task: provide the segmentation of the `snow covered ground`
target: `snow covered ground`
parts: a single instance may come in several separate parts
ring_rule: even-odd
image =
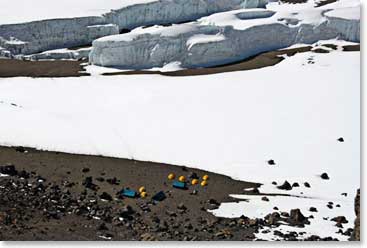
[[[0,79],[0,145],[18,145],[65,152],[111,156],[186,165],[225,174],[243,180],[264,183],[260,190],[264,193],[286,193],[309,198],[283,197],[270,197],[270,202],[261,201],[257,196],[235,196],[249,199],[249,203],[225,203],[213,213],[222,216],[238,216],[242,214],[251,217],[263,217],[276,205],[281,211],[299,207],[307,217],[309,207],[314,206],[320,211],[313,216],[331,218],[343,214],[350,222],[344,227],[351,227],[354,220],[353,200],[360,183],[360,53],[335,51],[329,54],[303,53],[286,59],[278,65],[255,70],[190,77],[167,77],[158,75],[100,76],[73,78],[10,78]],[[335,234],[334,222],[317,218],[304,230],[311,234],[348,238]],[[301,186],[291,191],[280,191],[272,184],[272,180],[280,184],[285,181],[298,182]],[[330,200],[342,206],[331,210],[325,206]],[[322,180],[319,175],[326,171],[331,180]],[[268,165],[268,159],[274,159],[277,165]],[[310,182],[311,188],[304,188],[303,182]],[[338,137],[344,137],[345,143],[337,142]],[[347,197],[340,195],[348,192]]]
[[[41,20],[63,18],[69,18],[89,16],[99,16],[114,9],[125,7],[132,4],[147,3],[152,2],[157,0],[114,0],[64,0],[60,1],[38,0],[28,1],[30,0],[14,0],[9,4],[2,4],[0,10],[0,24],[10,24]]]

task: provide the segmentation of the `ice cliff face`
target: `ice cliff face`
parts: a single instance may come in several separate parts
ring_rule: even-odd
[[[215,14],[191,23],[175,25],[168,27],[156,26],[148,28],[139,28],[127,34],[111,36],[98,39],[93,42],[93,47],[90,57],[90,62],[97,65],[133,69],[140,69],[156,67],[162,67],[167,64],[178,60],[184,68],[189,68],[213,66],[237,61],[262,52],[283,48],[299,43],[313,43],[319,40],[326,40],[336,38],[359,42],[360,22],[355,12],[359,10],[358,6],[350,16],[339,15],[332,10],[314,9],[297,12],[275,12],[263,9],[237,10]]]
[[[158,0],[146,3],[130,5],[110,12],[105,14],[106,22],[117,24],[122,29],[132,29],[137,27],[158,24],[167,24],[184,22],[196,20],[201,17],[215,13],[243,8],[255,8],[264,7],[269,0]]]
[[[14,24],[0,25],[0,54],[9,56],[22,54],[23,55],[38,53],[43,51],[61,48],[90,44],[94,40],[100,37],[116,34],[123,29],[130,29],[141,26],[182,22],[196,19],[203,16],[218,12],[242,8],[264,7],[268,0],[131,0],[126,3],[120,3],[123,7],[119,9],[111,11],[100,16],[92,16],[73,18],[45,20],[18,24]]]
[[[52,49],[90,44],[94,40],[100,37],[119,33],[118,26],[111,24],[106,24],[103,18],[99,17],[83,17],[79,18],[46,20],[19,24],[0,25],[0,47],[8,51],[12,54],[30,54]]]

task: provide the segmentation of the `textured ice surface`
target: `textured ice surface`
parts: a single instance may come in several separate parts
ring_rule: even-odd
[[[112,24],[105,24],[103,17],[79,17],[81,18],[59,19],[55,19],[18,24],[0,25],[0,46],[8,50],[12,54],[29,54],[41,52],[46,50],[90,44],[97,38],[102,37],[107,35],[118,34],[119,30],[117,26]]]
[[[51,8],[50,12],[55,14],[50,20],[50,15],[43,12],[51,1],[46,2],[41,0],[37,0],[32,3],[32,8],[40,12],[40,16],[31,18],[25,17],[19,17],[19,19],[9,18],[9,12],[0,17],[0,46],[3,47],[3,54],[7,52],[14,55],[21,54],[31,54],[53,49],[90,44],[94,39],[105,36],[116,34],[123,29],[131,29],[136,27],[157,24],[175,23],[194,20],[203,16],[218,12],[242,8],[264,7],[268,0],[156,0],[137,0],[121,1],[119,6],[115,0],[108,0],[104,5],[95,1],[88,2],[76,0],[74,4],[70,0],[60,1],[57,5],[60,9]],[[85,6],[79,7],[83,10],[77,10],[74,5],[79,5],[84,2]],[[32,22],[18,23],[22,20],[33,20]],[[93,13],[96,15],[90,16],[83,16],[83,14]],[[115,6],[114,10],[108,9],[108,6]],[[9,19],[13,21],[14,24],[9,24]],[[23,3],[26,7],[29,2]],[[91,6],[96,6],[96,9],[92,9]],[[73,13],[76,17],[71,19]],[[5,9],[10,8],[10,3]],[[68,8],[62,8],[63,5]],[[1,9],[0,13],[5,11]]]
[[[191,21],[204,16],[219,12],[243,8],[253,8],[264,7],[269,0],[188,0],[160,0],[156,1],[152,1],[145,4],[136,4],[114,10],[104,15],[107,22],[118,24],[121,29],[131,29],[136,27],[157,24],[166,24]]]
[[[334,10],[308,8],[297,11],[274,11],[262,9],[243,9],[219,13],[202,18],[195,22],[175,25],[168,27],[156,26],[144,29],[140,28],[135,30],[128,34],[115,35],[98,39],[93,42],[93,47],[90,57],[90,62],[97,65],[133,69],[140,69],[156,67],[161,67],[174,61],[179,61],[183,67],[188,68],[213,66],[232,62],[252,56],[261,52],[288,47],[294,44],[301,43],[311,44],[317,41],[337,38],[355,42],[359,42],[360,30],[359,12],[359,7]],[[200,36],[200,42],[191,42],[197,39]],[[343,10],[347,11],[343,16]]]

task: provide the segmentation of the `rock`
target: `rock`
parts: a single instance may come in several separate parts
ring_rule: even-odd
[[[0,174],[9,175],[9,176],[13,176],[17,175],[18,172],[17,171],[15,168],[15,166],[11,164],[3,166],[0,166]]]
[[[87,173],[91,170],[88,168],[83,168],[82,171],[83,173]]]
[[[356,218],[354,224],[354,229],[351,236],[350,240],[353,240],[360,241],[360,189],[358,189],[356,195],[354,205],[355,203],[355,210]]]
[[[348,223],[348,220],[344,217],[346,216],[338,216],[331,219],[331,221],[332,221],[343,224]]]
[[[97,190],[98,188],[98,186],[93,183],[93,178],[91,177],[86,177],[82,183],[82,185],[83,185],[87,188],[91,189],[92,190]]]
[[[280,212],[281,216],[288,218],[290,216],[288,212],[281,212],[281,214]]]
[[[268,224],[273,225],[277,224],[278,221],[281,220],[281,217],[279,213],[277,212],[273,212],[273,213],[266,216],[265,219],[267,220]]]
[[[216,200],[211,198],[211,199],[208,200],[208,202],[209,204],[218,206],[221,204]]]
[[[122,207],[119,212],[119,216],[123,218],[130,219],[132,219],[132,216],[135,212],[131,206],[127,205],[126,205]]]
[[[97,177],[96,180],[100,182],[104,182],[106,180],[102,177]]]
[[[21,178],[25,179],[29,179],[30,178],[30,174],[27,172],[23,170],[19,172],[18,171],[18,176]]]
[[[339,142],[344,142],[344,138],[342,137],[341,137],[337,139]]]
[[[309,224],[309,223],[306,217],[301,213],[300,209],[292,209],[290,212],[290,218],[289,216],[290,223],[294,225],[298,225]]]
[[[284,190],[291,190],[292,188],[292,187],[288,181],[286,181],[281,185],[276,187],[279,189]]]
[[[311,187],[309,183],[307,182],[305,182],[304,185],[305,187],[310,188]]]
[[[292,188],[297,187],[301,186],[298,184],[300,183],[295,182],[292,184]]]
[[[104,230],[108,230],[108,228],[105,223],[101,223],[97,228],[97,230],[101,231]]]
[[[267,161],[269,165],[275,165],[275,161],[272,159]]]
[[[109,184],[114,185],[119,185],[119,183],[116,177],[112,178],[110,178],[106,180]]]
[[[265,196],[260,199],[263,201],[269,201],[269,198]]]
[[[328,174],[326,173],[322,173],[320,177],[325,180],[328,180],[329,178]]]
[[[272,183],[273,185],[277,185],[277,182],[273,181]]]
[[[22,153],[27,153],[27,151],[24,147],[20,146],[19,146],[15,148],[16,151]],[[17,106],[13,104],[11,104],[14,106]]]
[[[336,223],[335,226],[339,228],[343,228],[343,225],[340,223]]]
[[[198,175],[194,172],[191,172],[188,177],[188,178],[193,179],[199,179]]]
[[[105,192],[103,192],[100,196],[101,199],[104,200],[108,201],[112,201],[113,199],[111,195]]]
[[[310,207],[309,210],[311,212],[318,212],[316,208],[314,207]]]
[[[177,208],[181,210],[186,210],[187,208],[183,203],[179,203],[181,204],[178,204]]]

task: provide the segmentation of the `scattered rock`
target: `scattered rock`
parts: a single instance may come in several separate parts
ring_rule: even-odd
[[[300,183],[295,182],[292,184],[292,188],[297,187],[301,186],[298,184]]]
[[[338,216],[331,219],[331,221],[333,221],[337,223],[345,224],[349,222],[348,221],[345,217],[346,216]]]
[[[83,173],[87,173],[91,170],[88,168],[83,168],[82,171]]]
[[[198,175],[194,172],[191,172],[188,177],[188,178],[193,179],[199,179]]]
[[[286,181],[281,185],[276,187],[279,189],[284,190],[291,190],[292,188],[292,187],[288,181]]]
[[[360,189],[357,190],[357,196],[356,194],[354,205],[355,203],[355,210],[356,218],[354,224],[354,229],[351,235],[350,241],[351,240],[361,241],[360,240]]]
[[[113,199],[111,195],[105,192],[103,192],[100,196],[101,199],[104,200],[108,201],[112,201]]]
[[[305,182],[304,185],[305,187],[310,188],[311,187],[309,183],[307,182]]]
[[[0,166],[0,173],[6,175],[13,176],[17,175],[18,172],[17,171],[15,168],[15,166],[11,164],[3,166]]]
[[[322,179],[327,180],[329,179],[329,177],[327,173],[322,173],[321,176]]]
[[[269,198],[265,196],[260,199],[263,201],[267,201],[268,203],[269,199]]]
[[[341,137],[337,139],[339,142],[344,142],[344,138],[342,137]]]
[[[272,159],[267,161],[269,165],[275,165],[276,164],[274,160]]]
[[[312,212],[318,212],[316,208],[314,207],[310,207],[309,211]]]

